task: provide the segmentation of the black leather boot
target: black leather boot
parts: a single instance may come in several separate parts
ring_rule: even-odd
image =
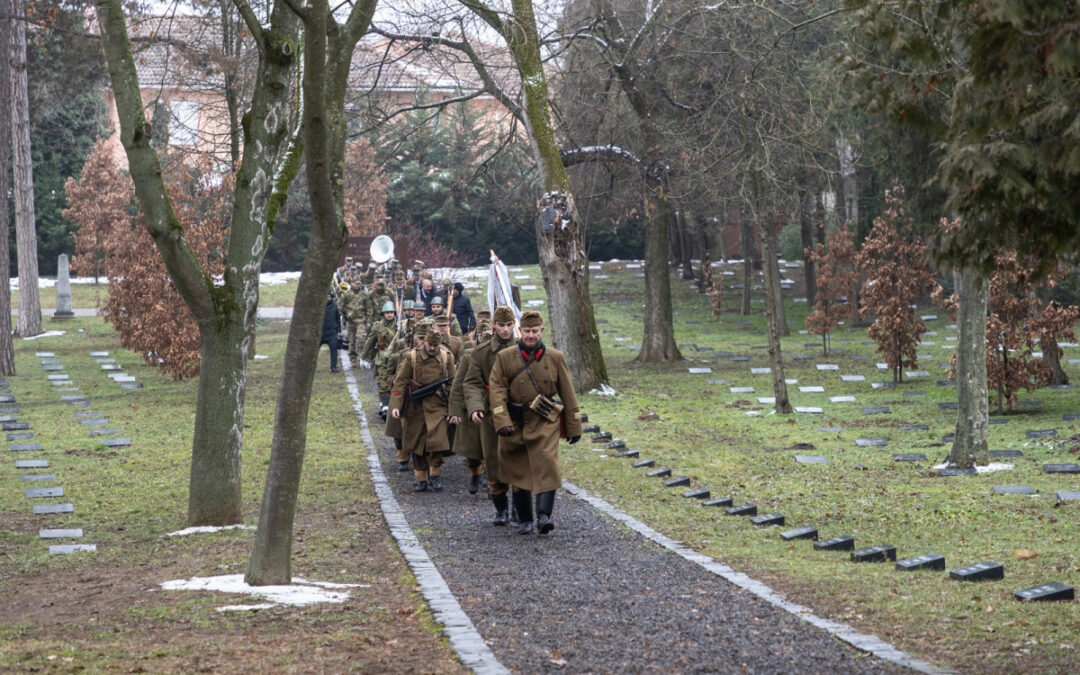
[[[506,494],[492,495],[491,499],[496,509],[496,515],[492,524],[495,526],[507,526],[509,519],[508,504],[509,500]]]
[[[537,494],[536,499],[537,523],[537,529],[540,534],[546,534],[554,528],[554,524],[550,519],[553,509],[555,495],[555,491],[553,490]]]
[[[470,477],[470,480],[468,490],[469,494],[475,494],[479,491],[480,485],[480,474],[475,474]]]
[[[515,487],[513,491],[513,498],[517,513],[520,523],[517,530],[518,534],[525,535],[533,533],[534,529],[532,501],[532,495],[531,491],[520,489]]]

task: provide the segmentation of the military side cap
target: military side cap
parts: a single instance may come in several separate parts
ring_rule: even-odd
[[[491,320],[491,312],[487,310],[481,310],[476,313],[477,320],[479,321],[487,319],[487,320]]]
[[[543,325],[543,319],[539,312],[534,310],[530,310],[523,313],[520,324],[523,327],[535,327]]]
[[[509,307],[504,305],[496,308],[493,315],[493,319],[495,323],[513,323],[515,320],[515,316],[513,312]]]
[[[426,335],[429,331],[431,324],[423,322],[418,322],[414,327],[414,335],[422,337]]]

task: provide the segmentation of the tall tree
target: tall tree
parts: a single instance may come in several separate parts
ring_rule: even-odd
[[[545,193],[538,202],[535,236],[548,303],[553,345],[564,351],[575,384],[580,391],[594,388],[608,379],[589,289],[588,260],[585,251],[583,226],[563,159],[548,98],[548,87],[533,0],[511,0],[509,12],[499,11],[481,0],[458,0],[498,33],[505,43],[518,74],[521,87],[521,106],[515,103],[528,130],[535,161]]]
[[[245,579],[251,585],[290,584],[294,517],[307,438],[307,421],[316,362],[318,357],[326,294],[349,232],[344,215],[347,124],[345,101],[355,46],[369,27],[378,0],[363,0],[354,4],[343,22],[338,22],[327,0],[310,0],[305,7],[295,8],[304,26],[303,75],[302,83],[303,105],[302,127],[305,147],[309,197],[314,216],[311,239],[297,287],[275,413],[274,437],[256,536]]]
[[[188,522],[193,525],[237,523],[242,519],[240,483],[240,457],[243,439],[247,344],[253,332],[258,302],[259,271],[277,215],[299,163],[298,126],[292,106],[296,93],[294,78],[297,72],[298,18],[282,1],[274,3],[265,26],[248,5],[237,5],[254,40],[259,64],[244,131],[243,157],[238,171],[222,279],[216,282],[195,256],[165,188],[159,157],[151,144],[153,128],[146,119],[121,0],[97,0],[97,5],[107,63],[120,121],[120,134],[144,220],[173,282],[199,326],[202,371],[197,398],[189,493]]]
[[[10,278],[9,217],[6,200],[9,188],[11,122],[11,108],[1,103],[10,98],[10,59],[0,57],[0,194],[5,196],[0,213],[0,375],[15,375],[14,351],[12,338]],[[11,12],[11,0],[0,0],[0,54],[8,54],[11,37],[11,22],[5,19]]]
[[[10,54],[11,108],[16,235],[19,276],[19,307],[17,333],[24,337],[36,335],[42,332],[42,323],[38,282],[37,235],[35,222],[28,86],[26,64],[26,14],[23,0],[12,0]]]

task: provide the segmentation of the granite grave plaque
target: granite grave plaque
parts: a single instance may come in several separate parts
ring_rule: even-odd
[[[997,459],[1017,458],[1023,456],[1023,452],[1018,450],[990,450],[988,454],[990,458]]]
[[[827,427],[820,427],[816,430],[821,433],[843,433],[845,430],[845,428],[840,426],[831,426]]]
[[[818,540],[818,532],[816,528],[811,526],[807,526],[786,531],[781,534],[781,538],[786,541],[801,539],[805,539]]]
[[[652,467],[656,464],[654,459],[642,459],[631,464],[633,468],[643,468]]]
[[[38,504],[33,506],[33,513],[36,515],[44,515],[66,513],[74,513],[74,508],[72,503],[52,503],[50,504]]]
[[[40,451],[42,448],[41,444],[37,443],[12,443],[9,449],[13,452],[36,451]]]
[[[664,481],[664,486],[670,488],[672,487],[689,486],[691,481],[688,476],[679,476]]]
[[[938,476],[945,477],[977,475],[977,470],[973,467],[967,468],[948,467],[937,470]]]
[[[1072,463],[1058,463],[1054,464],[1045,464],[1043,467],[1045,473],[1052,473],[1075,474],[1080,473],[1080,464]]]
[[[1025,435],[1027,438],[1034,439],[1051,437],[1056,436],[1057,432],[1056,429],[1045,429],[1041,430],[1029,430],[1025,431]]]
[[[892,411],[887,407],[868,407],[862,409],[863,414],[869,415],[874,414],[888,414]]]
[[[842,382],[865,382],[866,380],[865,375],[840,375]]]
[[[606,443],[612,440],[612,432],[602,432],[591,437],[591,441],[594,443]]]
[[[683,492],[682,496],[685,498],[703,500],[709,499],[711,493],[709,489],[705,488],[699,488],[691,490]]]
[[[1004,567],[1002,563],[988,561],[953,569],[949,571],[950,578],[962,581],[977,581],[1000,580],[1004,578]]]
[[[753,516],[757,515],[757,506],[753,504],[746,504],[738,506],[734,506],[726,509],[725,512],[727,515],[740,516]]]
[[[49,464],[48,460],[29,459],[15,460],[15,467],[18,469],[30,469],[47,468]]]
[[[661,468],[654,469],[646,473],[646,476],[651,477],[667,477],[671,476],[672,472],[670,468],[665,467]]]
[[[845,551],[849,551],[854,550],[854,538],[850,536],[840,536],[826,540],[816,541],[814,545],[814,550]]]
[[[1028,486],[1022,485],[996,485],[991,487],[996,494],[1005,495],[1011,495],[1015,494],[1024,495],[1032,495],[1037,494],[1036,490]]]
[[[53,555],[66,555],[84,552],[96,552],[96,544],[67,544],[65,545],[54,545],[49,547],[49,553]]]
[[[733,501],[731,497],[719,497],[706,500],[702,502],[702,506],[711,507],[728,507],[732,506]]]
[[[1014,596],[1021,601],[1061,601],[1074,599],[1074,591],[1073,587],[1061,582],[1054,581],[1045,583],[1034,587],[1015,591]]]
[[[897,462],[908,462],[927,461],[926,455],[922,453],[901,453],[897,454],[893,454],[892,459]]]
[[[55,482],[55,474],[20,474],[20,480],[24,482]]]
[[[771,514],[766,514],[754,516],[750,519],[752,523],[757,526],[782,526],[785,522],[785,518],[782,514],[776,513],[769,513]]]
[[[39,538],[49,539],[50,538],[81,538],[83,535],[83,530],[78,528],[74,528],[70,529],[39,529]]]
[[[811,406],[795,406],[793,410],[797,413],[810,414],[823,414],[823,408],[819,407]]]
[[[929,570],[945,570],[946,565],[944,556],[934,553],[929,553],[918,556],[898,561],[896,564],[896,569],[902,571]]]
[[[903,424],[905,425],[900,425],[899,430],[902,431],[922,431],[929,430],[929,426],[924,424]]]
[[[856,550],[851,553],[850,557],[853,562],[875,562],[896,561],[896,550],[895,546],[885,544]]]
[[[804,455],[796,454],[794,457],[796,462],[808,464],[824,464],[828,463],[828,459],[824,456],[808,455]]]
[[[49,487],[45,488],[30,488],[25,491],[25,496],[28,498],[63,497],[64,492],[62,487]]]
[[[1080,491],[1057,491],[1056,496],[1059,503],[1071,501],[1080,501]]]
[[[878,438],[873,439],[857,438],[855,441],[857,446],[862,447],[882,447],[887,445],[887,440]]]
[[[799,391],[803,393],[824,393],[825,390],[823,386],[817,385],[809,385],[805,386],[800,386]]]
[[[108,439],[104,439],[101,443],[106,447],[126,447],[131,445],[131,440],[128,438],[110,438]]]

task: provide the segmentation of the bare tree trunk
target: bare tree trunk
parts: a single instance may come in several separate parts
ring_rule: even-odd
[[[1065,385],[1069,383],[1069,379],[1061,364],[1062,351],[1056,339],[1051,336],[1040,336],[1040,347],[1043,354],[1042,360],[1051,372],[1050,385]],[[1047,307],[1050,301],[1050,289],[1048,284],[1043,284],[1039,291],[1040,307]]]
[[[308,193],[313,212],[312,232],[296,294],[275,414],[274,437],[255,540],[245,579],[251,585],[291,584],[291,560],[294,518],[305,451],[308,414],[328,290],[348,233],[344,217],[344,173],[346,136],[345,93],[355,45],[370,24],[377,0],[365,0],[352,6],[346,24],[337,26],[327,0],[309,0],[304,12],[303,129],[307,161]]]
[[[659,158],[654,162],[650,162],[646,187],[646,208],[645,297],[644,331],[641,351],[635,359],[639,362],[669,362],[683,359],[674,338],[670,284],[671,271],[668,262],[668,235],[676,212],[671,207],[667,190],[666,176],[660,166],[665,163]],[[646,129],[646,141],[653,140]]]
[[[682,280],[694,280],[694,274],[692,262],[694,253],[692,233],[689,231],[685,213],[682,208],[672,203],[673,213],[673,220],[676,224],[681,244],[680,250],[681,254],[682,276]]]
[[[0,375],[15,375],[15,369],[11,317],[10,261],[9,234],[10,223],[6,196],[9,192],[10,150],[11,132],[11,108],[1,102],[10,99],[11,84],[10,67],[10,59],[0,58],[0,195],[5,196],[0,202]],[[10,53],[11,34],[11,0],[0,0],[0,53]]]
[[[812,253],[815,249],[814,236],[814,220],[813,216],[815,200],[811,191],[807,190],[801,197],[799,201],[799,215],[801,242],[804,251],[803,260],[803,270],[806,298],[809,306],[813,307],[816,300],[816,268],[813,258],[808,252]]]
[[[18,335],[25,337],[41,334],[42,322],[38,284],[39,278],[30,135],[29,108],[26,57],[26,31],[25,10],[22,0],[12,0],[11,74],[12,138],[17,255],[19,275],[19,308],[17,330]]]
[[[754,222],[745,213],[740,213],[740,243],[744,260],[743,267],[743,287],[742,292],[740,314],[746,316],[751,315],[751,291],[753,283],[754,238],[753,233]]]
[[[762,244],[763,270],[764,274],[767,327],[770,362],[776,413],[789,414],[793,411],[787,393],[783,364],[779,325],[782,315],[778,310],[779,286],[779,274],[774,245],[775,238],[768,232],[772,227],[770,220],[765,217],[765,203],[762,182],[759,176],[754,176],[755,207]]]
[[[779,263],[778,258],[779,244],[777,231],[770,217],[763,236],[768,235],[768,248],[771,252],[767,257],[763,252],[763,273],[767,278],[771,275],[774,281],[771,292],[774,296],[774,310],[776,318],[776,329],[781,337],[786,337],[791,333],[786,321],[786,314],[780,280]]]
[[[956,374],[958,398],[957,418],[954,441],[947,459],[947,465],[963,468],[989,463],[988,446],[988,413],[986,363],[986,315],[989,292],[989,282],[971,268],[954,272],[954,283],[959,302],[957,315],[958,339],[956,355]]]
[[[727,239],[727,235],[730,225],[728,214],[725,209],[721,215],[718,225],[717,240],[719,251],[719,260],[726,262],[730,258]]]

